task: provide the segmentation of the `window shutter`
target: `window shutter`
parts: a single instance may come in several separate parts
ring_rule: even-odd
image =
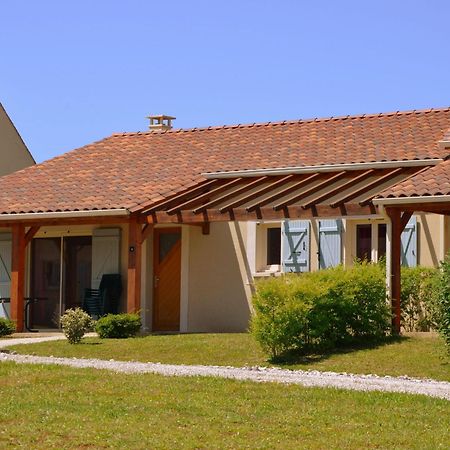
[[[310,236],[310,225],[309,221],[293,220],[287,220],[283,222],[282,231],[282,268],[283,272],[305,272],[309,271],[309,258]]]
[[[92,244],[92,289],[98,289],[103,275],[106,274],[116,274],[120,273],[120,240],[121,228],[101,228],[93,231]]]
[[[0,236],[0,298],[10,298],[11,273],[11,267],[12,245],[12,235],[9,233],[1,233]],[[0,303],[0,317],[9,318],[10,310],[10,303]]]
[[[339,265],[342,261],[342,220],[338,219],[339,220],[319,220],[319,268],[322,269]]]
[[[403,266],[410,267],[415,267],[417,264],[417,219],[414,215],[409,221],[401,235],[401,261]]]

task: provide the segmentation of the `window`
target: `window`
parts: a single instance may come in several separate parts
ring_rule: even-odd
[[[274,228],[267,228],[267,265],[281,265],[281,228],[276,227]]]
[[[378,226],[378,242],[376,243],[377,255],[378,260],[386,256],[386,224],[361,224],[356,226],[356,255],[359,260],[363,260],[372,261],[372,226]]]
[[[363,224],[361,225],[357,225],[356,234],[356,244],[357,248],[356,255],[359,260],[364,260],[371,261],[372,240],[371,237],[372,233],[371,229],[372,225],[370,224]]]
[[[386,224],[379,224],[378,227],[378,260],[385,257],[386,253]]]

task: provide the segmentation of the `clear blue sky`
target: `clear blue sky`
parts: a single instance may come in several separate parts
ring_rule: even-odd
[[[446,106],[450,105],[450,35],[448,30],[450,2],[427,0],[420,1],[392,0],[388,1],[234,0],[210,1],[67,0],[1,0],[0,8],[0,98],[36,159],[40,161],[119,131],[146,130],[148,113],[163,113],[177,116],[176,127],[188,127],[278,120]]]

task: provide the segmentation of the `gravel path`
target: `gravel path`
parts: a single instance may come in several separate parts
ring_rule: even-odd
[[[47,357],[15,354],[0,352],[0,362],[5,361],[28,364],[53,364],[78,368],[88,368],[103,369],[121,373],[150,373],[168,376],[188,376],[217,377],[240,380],[248,380],[256,382],[275,382],[287,384],[297,384],[309,387],[330,387],[363,391],[373,391],[396,392],[412,394],[420,394],[450,400],[450,383],[441,381],[417,379],[406,377],[399,377],[368,375],[358,375],[343,373],[277,369],[279,368],[247,367],[242,368],[219,366],[179,365],[152,363],[128,362],[108,360]],[[65,339],[62,335],[53,337],[10,339],[0,342],[0,348],[23,343],[29,343]]]

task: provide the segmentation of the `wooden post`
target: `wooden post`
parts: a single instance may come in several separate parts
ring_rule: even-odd
[[[25,234],[25,227],[21,224],[15,224],[12,228],[12,249],[11,272],[11,290],[10,294],[11,300],[11,319],[16,325],[16,332],[22,332],[24,328],[24,294],[25,272],[25,251],[26,247]]]
[[[401,320],[401,305],[400,301],[401,289],[401,231],[402,233],[401,224],[401,211],[394,209],[390,215],[392,223],[392,233],[391,266],[391,279],[392,301],[392,307],[393,317],[392,322],[393,330],[396,334],[400,334]]]
[[[127,287],[127,312],[131,313],[139,311],[140,307],[141,287],[141,280],[142,238],[141,225],[136,216],[131,216],[129,224],[128,241],[128,264]]]

